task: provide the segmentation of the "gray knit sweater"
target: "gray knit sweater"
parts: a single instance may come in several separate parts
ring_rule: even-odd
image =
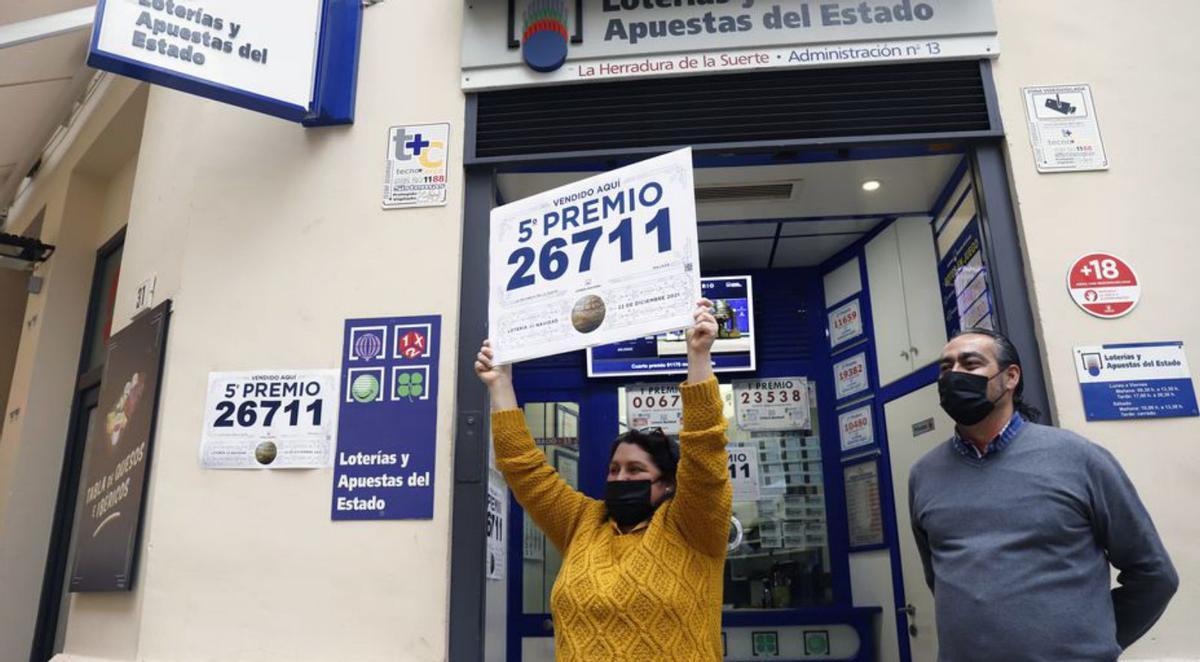
[[[1026,423],[1006,447],[982,459],[960,453],[952,441],[935,448],[913,466],[910,478],[910,514],[927,581],[935,597],[940,660],[952,662],[1113,661],[1156,622],[1178,586],[1178,577],[1151,520],[1128,477],[1108,451],[1066,430]],[[1111,590],[1109,563],[1120,571],[1117,588]]]

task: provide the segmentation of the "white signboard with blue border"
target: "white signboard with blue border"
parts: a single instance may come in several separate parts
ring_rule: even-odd
[[[1200,416],[1193,383],[1182,342],[1152,342],[1075,347],[1076,368],[1081,388],[1086,417],[1088,421]]]
[[[440,330],[440,316],[349,319],[345,324],[339,399],[338,445],[335,457],[332,508],[332,520],[432,519],[433,513]]]
[[[729,372],[752,371],[756,368],[752,283],[751,276],[701,278],[702,295],[715,303],[713,311],[718,323],[718,337],[714,342],[711,353],[714,372]],[[686,329],[588,348],[588,376],[595,377],[683,374],[687,373],[686,342]]]
[[[358,0],[257,0],[250,2],[235,0],[98,0],[87,64],[92,67],[312,126],[347,124],[353,121],[362,7]]]

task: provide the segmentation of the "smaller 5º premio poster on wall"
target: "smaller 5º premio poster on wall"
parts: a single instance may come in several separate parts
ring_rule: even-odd
[[[337,394],[338,374],[336,370],[260,370],[252,371],[210,373],[200,452],[201,467],[212,469],[308,468],[323,468],[331,464],[337,426],[338,401]]]

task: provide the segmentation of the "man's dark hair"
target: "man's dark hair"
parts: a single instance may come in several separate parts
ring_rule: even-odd
[[[996,359],[1001,370],[1013,365],[1021,368],[1021,374],[1013,393],[1014,408],[1025,419],[1036,423],[1042,415],[1039,409],[1023,401],[1024,377],[1024,371],[1017,348],[1008,337],[996,331],[983,328],[970,328],[962,330],[954,335],[954,339],[965,335],[982,335],[991,338],[994,342]]]
[[[619,444],[628,443],[636,445],[650,455],[654,463],[662,473],[662,479],[674,483],[679,457],[679,448],[677,443],[659,429],[643,430],[631,429],[616,438],[612,444],[609,458],[611,463]]]

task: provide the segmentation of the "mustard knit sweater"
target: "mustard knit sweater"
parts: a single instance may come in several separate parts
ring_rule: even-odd
[[[720,630],[723,576],[732,505],[726,450],[725,422],[717,379],[681,388],[684,418],[675,495],[656,510],[649,526],[622,536],[607,517],[604,503],[577,492],[558,476],[535,445],[520,409],[494,412],[492,418],[497,463],[519,503],[565,557],[551,593],[551,608],[555,623],[556,658],[560,660],[722,660]]]

